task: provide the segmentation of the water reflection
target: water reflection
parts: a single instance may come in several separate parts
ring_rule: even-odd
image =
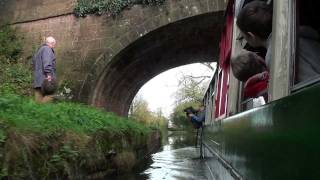
[[[212,172],[212,165],[218,162],[215,158],[209,158],[205,160],[199,158],[199,148],[195,148],[195,133],[177,132],[169,132],[168,135],[167,142],[158,153],[153,154],[151,158],[152,162],[143,170],[140,172],[135,174],[122,176],[114,179],[139,180],[181,180],[185,179],[189,180],[191,179],[202,180],[220,179]]]
[[[192,147],[185,147],[187,148],[182,148],[174,150],[164,150],[161,152],[157,153],[152,156],[153,163],[146,171],[142,173],[148,175],[148,179],[154,180],[163,179],[208,179],[203,172],[203,165],[202,161],[198,158],[199,156],[196,148]]]
[[[167,149],[170,150],[187,147],[190,146],[194,146],[195,144],[195,132],[179,131],[169,131],[168,134],[167,139],[166,137],[167,141],[168,142],[164,143],[163,150]]]

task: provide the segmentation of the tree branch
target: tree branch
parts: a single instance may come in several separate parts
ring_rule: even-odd
[[[212,66],[211,63],[207,62],[203,62],[205,63],[200,63],[202,64],[210,69],[210,70],[215,71],[215,67]]]

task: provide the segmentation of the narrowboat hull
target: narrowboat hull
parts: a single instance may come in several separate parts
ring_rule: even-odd
[[[234,179],[270,180],[285,179],[320,179],[320,112],[320,85],[317,85],[270,103],[265,105],[224,119],[205,126],[202,141],[204,156],[216,155],[230,172]],[[228,179],[222,175],[219,179]]]

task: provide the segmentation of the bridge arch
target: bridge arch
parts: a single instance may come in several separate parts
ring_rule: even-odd
[[[145,83],[157,75],[172,68],[196,62],[209,62],[218,60],[218,50],[221,30],[223,22],[223,12],[212,12],[183,19],[154,30],[141,37],[125,48],[109,61],[105,61],[106,55],[102,55],[98,61],[107,62],[105,65],[102,65],[104,68],[98,79],[97,83],[92,92],[90,102],[93,105],[103,107],[108,110],[115,112],[120,115],[126,116],[128,112],[131,102],[138,91]]]
[[[60,84],[64,84],[72,89],[72,94],[75,100],[101,107],[115,112],[120,115],[127,115],[128,109],[132,99],[141,86],[156,75],[169,69],[190,63],[206,61],[213,61],[217,59],[218,42],[223,21],[224,11],[226,7],[227,0],[166,0],[162,6],[148,7],[137,5],[123,11],[118,17],[99,16],[91,15],[84,18],[78,18],[73,15],[73,10],[76,0],[56,0],[49,3],[48,0],[6,0],[0,2],[0,24],[7,22],[17,27],[24,38],[24,55],[30,57],[46,36],[54,36],[57,41],[57,67]]]

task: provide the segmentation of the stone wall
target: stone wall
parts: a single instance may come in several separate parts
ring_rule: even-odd
[[[134,6],[124,11],[117,17],[98,16],[92,15],[85,18],[77,18],[72,13],[75,4],[75,0],[6,0],[1,1],[0,12],[0,23],[9,22],[18,28],[19,32],[24,38],[24,56],[31,59],[32,55],[44,40],[46,36],[54,36],[58,42],[56,48],[57,60],[58,78],[61,85],[71,88],[73,97],[78,100],[100,106],[107,107],[105,104],[110,102],[108,99],[94,100],[101,89],[96,87],[102,81],[108,84],[101,77],[112,62],[113,63],[120,58],[115,58],[131,45],[156,31],[174,23],[193,17],[210,13],[217,17],[212,24],[211,28],[217,28],[211,33],[218,33],[223,21],[223,13],[214,14],[213,12],[223,12],[226,5],[226,0],[167,0],[164,5],[153,7]],[[172,62],[170,61],[153,71],[159,73],[171,68],[181,65],[186,64],[186,62]],[[152,73],[140,81],[140,86],[149,79],[153,78],[156,73]],[[130,101],[131,96],[140,88],[127,86],[126,88],[134,89],[126,102]],[[123,109],[121,102],[115,102],[115,105]],[[144,72],[144,67],[140,66],[140,72]],[[220,37],[217,34],[214,41]],[[195,58],[192,62],[199,62]],[[221,24],[215,24],[217,20]],[[183,29],[183,23],[179,26]],[[121,114],[127,110],[121,110]],[[126,66],[120,63],[119,66]],[[218,44],[213,45],[218,48]],[[216,56],[212,54],[212,58]]]
[[[13,23],[24,22],[42,19],[48,18],[56,16],[59,16],[72,13],[76,0],[0,0],[0,24],[5,23]]]

